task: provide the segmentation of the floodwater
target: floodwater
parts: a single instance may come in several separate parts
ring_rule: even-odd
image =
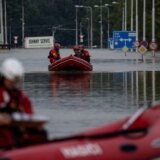
[[[20,85],[31,98],[33,103],[35,112],[49,117],[49,122],[46,126],[49,132],[50,137],[63,136],[108,123],[109,122],[114,121],[134,113],[139,107],[148,102],[152,102],[160,100],[160,55],[158,52],[154,58],[151,53],[147,53],[141,60],[142,56],[136,53],[127,53],[126,57],[121,51],[99,50],[100,49],[90,50],[92,59],[91,63],[93,64],[93,72],[81,73],[49,73],[47,69],[48,65],[47,57],[49,49],[15,49],[13,50],[0,52],[0,62],[8,57],[16,57],[21,60],[25,67],[26,73],[24,78]],[[72,54],[72,50],[68,49],[63,49],[61,52],[62,57]]]

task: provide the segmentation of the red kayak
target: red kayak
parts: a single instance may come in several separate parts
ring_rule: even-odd
[[[93,69],[91,64],[84,60],[75,56],[72,56],[71,54],[71,56],[63,58],[59,60],[58,60],[52,64],[49,65],[48,68],[49,71],[71,71],[69,70],[74,71],[92,71],[92,69]]]
[[[94,129],[83,132],[79,134],[64,138],[51,141],[45,144],[35,146],[31,146],[24,148],[20,149],[16,149],[2,153],[1,154],[2,160],[6,158],[8,160],[159,160],[156,158],[160,158],[160,104],[156,104],[151,107],[144,107],[140,109],[137,113],[130,117],[111,124],[107,125]]]

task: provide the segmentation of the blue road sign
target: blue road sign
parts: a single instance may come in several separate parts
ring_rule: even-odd
[[[130,49],[135,48],[134,44],[136,40],[136,32],[134,31],[115,31],[114,30],[113,35],[114,49],[121,49],[125,46]]]

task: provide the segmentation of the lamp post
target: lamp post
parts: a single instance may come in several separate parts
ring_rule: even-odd
[[[100,35],[101,40],[100,47],[102,50],[103,46],[103,19],[102,15],[103,17],[102,12],[102,0],[101,1],[100,14],[100,22],[101,26],[100,29],[100,33],[101,37]]]
[[[127,0],[125,0],[125,31],[127,31]]]
[[[82,6],[84,5],[80,6],[80,7],[89,9],[90,10],[91,22],[89,23],[91,23],[90,36],[90,48],[94,47],[93,46],[93,14],[92,7],[88,6]]]
[[[152,42],[155,42],[155,0],[152,0]]]
[[[89,22],[89,18],[88,17],[87,18],[83,18],[83,19],[87,20],[88,27],[87,30],[88,34],[87,32],[88,44],[88,49],[90,45],[90,43],[89,45],[90,41],[90,32],[89,34],[90,30],[89,28],[90,28]]]
[[[0,0],[0,29],[1,27],[0,34],[1,37],[0,38],[0,43],[2,43],[3,45],[4,41],[4,37],[3,26],[3,11],[2,4],[2,0]]]
[[[94,7],[98,8],[99,6],[100,10],[100,48],[103,48],[103,23],[102,20],[103,22],[102,8],[106,6],[98,5],[94,5]]]
[[[134,5],[133,0],[131,0],[131,31],[133,31],[133,13]]]
[[[22,0],[22,47],[24,47],[24,30],[25,32],[24,26],[25,22],[24,21],[24,0]]]
[[[139,37],[138,31],[139,33],[138,24],[138,0],[136,0],[136,41],[138,41]]]
[[[108,17],[107,15],[108,23],[108,32],[107,30],[108,34],[108,41],[110,37],[110,17],[109,19],[110,15],[110,11],[109,7],[113,5],[105,4],[105,8],[106,6],[108,10],[108,15],[107,13]],[[117,4],[117,2],[112,2],[112,4]]]
[[[146,0],[143,0],[143,4],[144,2],[143,7],[143,41],[147,40],[146,39]]]
[[[75,5],[76,11],[76,35],[75,33],[76,39],[76,45],[78,45],[78,9],[80,6],[79,5]]]
[[[8,44],[7,35],[7,17],[6,4],[6,0],[4,0],[4,21],[5,35],[5,44]]]

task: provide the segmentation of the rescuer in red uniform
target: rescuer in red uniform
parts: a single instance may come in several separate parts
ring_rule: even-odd
[[[61,46],[60,43],[56,42],[55,43],[53,49],[50,50],[48,58],[49,58],[50,62],[50,63],[54,63],[55,61],[60,59],[61,58],[60,55],[59,50]]]
[[[0,112],[6,112],[10,114],[14,112],[22,112],[26,113],[31,114],[33,113],[30,99],[23,93],[23,91],[17,88],[16,85],[23,76],[24,69],[20,62],[15,59],[7,59],[2,63],[1,70],[0,89]]]
[[[22,128],[14,127],[4,124],[8,124],[14,112],[24,113],[32,115],[33,114],[32,105],[30,100],[28,96],[24,94],[22,90],[18,89],[16,86],[23,76],[24,72],[23,66],[22,65],[18,60],[14,59],[8,59],[3,62],[2,63],[1,67],[0,84],[0,148],[7,147],[12,147],[16,145],[19,145],[19,143],[24,143],[24,133],[25,131],[25,135],[30,135],[29,130],[31,130],[30,128],[24,129],[22,125]],[[27,144],[29,142],[29,138],[28,140]],[[38,133],[37,130],[36,128],[36,132]]]
[[[76,45],[73,47],[74,55],[75,56],[81,58],[81,54],[80,49],[78,45]]]
[[[89,52],[85,49],[84,45],[79,45],[79,50],[81,54],[81,58],[85,60],[90,63],[90,56]]]

